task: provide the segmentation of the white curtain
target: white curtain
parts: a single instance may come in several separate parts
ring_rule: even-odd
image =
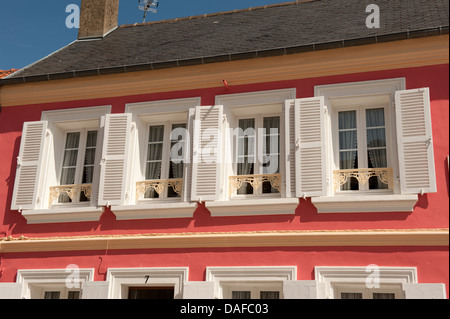
[[[88,184],[92,183],[93,179],[94,168],[96,151],[97,135],[97,131],[89,131],[87,135],[86,147],[84,167],[82,183],[84,184]]]
[[[183,161],[179,163],[174,163],[172,160],[170,164],[169,178],[172,179],[179,179],[183,178],[184,174],[184,163]],[[177,124],[172,126],[172,130],[174,130],[178,128],[181,128],[186,129],[186,124]],[[186,141],[182,141],[181,136],[180,136],[178,140],[174,140],[171,144],[171,148],[177,143],[186,143]],[[182,150],[186,149],[185,148],[184,146]]]
[[[74,133],[68,133],[66,136],[66,143],[65,148],[62,168],[60,181],[60,185],[71,185],[75,184],[75,179],[76,169],[78,154],[78,150],[80,139],[80,132]],[[72,201],[67,194],[64,193],[59,196],[58,203],[68,203]]]
[[[254,175],[254,167],[256,159],[255,156],[255,141],[256,137],[255,133],[255,119],[243,119],[239,121],[239,129],[240,127],[238,138],[238,156],[237,171],[237,175]],[[239,194],[253,194],[253,187],[248,183],[243,183],[242,187],[236,192]]]
[[[358,168],[358,154],[357,147],[358,149],[357,138],[357,117],[356,111],[347,111],[339,113],[339,138],[340,160],[340,170],[349,169],[354,169]],[[353,178],[348,180],[346,184],[342,185],[341,190],[358,190],[359,186],[358,181]]]
[[[370,109],[366,110],[367,139],[368,161],[368,168],[387,168],[386,137],[384,110],[382,107],[381,109]],[[380,181],[377,177],[372,177],[370,183],[370,189],[386,189],[388,186]]]
[[[163,147],[164,129],[164,125],[158,126],[151,126],[149,130],[149,141],[147,158],[146,171],[146,180],[156,180],[161,179],[161,171],[162,157]],[[146,193],[144,196],[146,198],[158,198],[159,194],[155,190],[151,188]]]

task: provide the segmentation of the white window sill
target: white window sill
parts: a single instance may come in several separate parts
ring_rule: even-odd
[[[26,210],[22,211],[22,215],[27,219],[28,224],[60,223],[73,222],[83,222],[98,221],[103,213],[105,208],[101,207],[88,207],[68,207],[52,209],[32,210]]]
[[[127,220],[150,219],[179,218],[192,218],[195,210],[197,206],[197,202],[162,202],[147,204],[123,206],[112,206],[111,209],[118,220]]]
[[[206,202],[206,207],[210,212],[212,217],[229,216],[246,216],[269,215],[286,215],[290,214],[294,215],[295,211],[299,204],[299,198],[260,198],[258,199],[250,199],[236,200],[212,202]]]
[[[418,195],[400,195],[385,194],[381,195],[339,195],[332,197],[320,197],[312,198],[312,202],[318,210],[318,213],[362,213],[385,212],[412,212],[418,200]]]

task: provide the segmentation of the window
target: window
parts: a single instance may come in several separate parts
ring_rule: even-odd
[[[42,112],[41,121],[24,123],[11,209],[19,210],[29,223],[48,223],[94,221],[98,221],[104,209],[98,206],[98,191],[100,183],[100,166],[103,144],[105,115],[110,112],[111,106],[98,106]]]
[[[274,283],[266,282],[244,282],[237,283],[239,282],[231,283],[233,282],[222,283],[223,291],[223,295],[224,299],[281,299],[282,291],[282,283],[272,282]]]
[[[72,300],[77,299],[81,299],[81,291],[79,290],[71,290],[61,287],[60,286],[59,290],[44,290],[43,300],[44,299],[67,299]],[[56,287],[54,288],[50,288],[53,289],[59,289]]]
[[[187,125],[184,123],[178,124],[155,125],[149,126],[148,144],[147,151],[145,181],[137,184],[144,184],[145,186],[143,198],[147,199],[161,199],[180,198],[182,194],[184,179],[184,162],[182,158],[182,152],[186,150],[186,133]],[[176,152],[177,158],[172,157],[172,152]]]
[[[207,267],[206,274],[206,281],[210,282],[214,282],[215,298],[224,299],[282,299],[284,282],[289,281],[295,281],[297,276],[297,267],[293,266],[278,266],[266,267],[262,266],[260,267]]]
[[[395,285],[395,284],[388,285],[384,284],[381,288],[368,288],[364,285],[360,284],[333,284],[334,295],[334,299],[404,299],[404,293],[402,289],[402,285],[400,284]]]
[[[68,269],[52,269],[30,270],[18,270],[17,278],[17,282],[23,284],[22,294],[22,298],[27,299],[81,299],[83,286],[84,283],[93,281],[94,269],[66,268]]]
[[[378,212],[410,212],[414,210],[419,194],[436,192],[436,184],[430,104],[430,93],[428,88],[405,90],[406,85],[405,78],[316,86],[315,91],[316,99],[323,99],[324,112],[321,112],[321,129],[316,136],[322,136],[314,141],[325,146],[321,156],[316,156],[316,160],[311,160],[301,142],[297,145],[299,162],[305,157],[305,165],[296,165],[301,191],[296,194],[311,198],[319,213]],[[306,143],[312,134],[302,131],[302,126],[310,129],[308,114],[314,111],[314,107],[308,110],[308,99],[301,99],[305,109],[304,116],[300,116],[300,130],[299,139],[304,134]],[[316,179],[324,181],[321,187],[310,187]],[[312,149],[313,143],[307,143]],[[321,163],[314,166],[310,163]],[[300,115],[303,107],[300,105]]]
[[[169,300],[174,299],[174,287],[130,287],[129,292],[128,299],[148,299],[165,300]]]
[[[393,191],[393,169],[391,165],[388,136],[386,126],[386,107],[371,107],[370,104],[356,108],[354,107],[348,110],[340,110],[337,116],[338,123],[337,127],[339,139],[339,156],[339,169],[335,173],[335,178],[339,180],[340,188],[336,191],[357,191],[364,192],[376,190],[388,190]]]
[[[236,195],[245,195],[279,194],[281,189],[280,160],[280,154],[281,148],[280,144],[281,122],[279,116],[266,117],[260,116],[256,118],[242,119],[238,120],[237,152],[236,165],[237,176],[230,178],[230,182],[236,182],[237,186]]]
[[[343,299],[405,299],[404,284],[417,284],[417,270],[412,267],[381,267],[374,265],[370,265],[366,267],[315,267],[315,274],[316,280],[320,283],[324,283],[324,295],[320,298]]]
[[[54,189],[58,197],[58,203],[69,203],[76,204],[90,201],[92,192],[92,185],[95,167],[96,151],[98,134],[98,130],[89,130],[85,129],[77,132],[67,132],[66,138],[60,178],[60,187],[51,187],[51,194]],[[50,199],[50,205],[55,202],[53,195]]]

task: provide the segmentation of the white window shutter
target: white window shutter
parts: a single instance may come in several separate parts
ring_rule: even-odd
[[[285,103],[285,136],[286,164],[286,171],[285,175],[286,187],[286,197],[296,197],[295,158],[296,149],[295,140],[296,136],[295,131],[295,101],[297,101],[293,99],[291,100],[286,100]]]
[[[430,93],[428,88],[398,91],[395,95],[396,114],[399,166],[401,190],[402,194],[433,193],[437,191],[436,184],[432,128],[431,121],[430,98]]]
[[[192,201],[212,201],[219,200],[220,196],[221,178],[221,173],[220,171],[222,159],[222,144],[223,114],[223,105],[217,105],[215,106],[197,106],[195,113],[193,147],[192,179],[191,198]]]
[[[105,119],[104,138],[102,153],[98,206],[104,206],[121,205],[125,202],[126,185],[128,165],[128,155],[130,146],[131,126],[131,114],[107,114]]]
[[[15,210],[34,209],[37,203],[37,194],[39,186],[39,179],[41,173],[44,149],[48,124],[47,121],[40,121],[36,122],[25,122],[23,127],[22,138],[19,153],[17,160],[17,169],[11,209]]]
[[[295,133],[296,187],[296,193],[297,197],[306,197],[327,196],[327,156],[326,151],[327,143],[326,126],[325,128],[326,118],[326,110],[324,97],[315,97],[313,98],[299,99],[295,100],[295,120]]]

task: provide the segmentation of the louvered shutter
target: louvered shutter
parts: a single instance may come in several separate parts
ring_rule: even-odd
[[[325,108],[324,97],[315,97],[313,98],[299,99],[295,101],[294,119],[295,127],[295,143],[296,193],[297,197],[308,197],[323,196],[327,195],[327,159],[326,148],[328,144],[325,125],[326,108]]]
[[[124,203],[126,190],[126,182],[128,166],[128,150],[130,146],[131,124],[131,114],[107,114],[105,119],[104,138],[102,153],[101,169],[98,205],[103,206],[121,205]]]
[[[430,98],[429,88],[420,89],[397,91],[395,97],[398,148],[400,177],[401,190],[403,194],[432,193],[437,191],[436,184],[432,129],[431,121]]]
[[[296,149],[295,140],[296,136],[295,131],[295,100],[285,100],[285,132],[286,166],[286,173],[285,177],[286,185],[286,197],[296,197],[296,182],[295,173],[296,175],[295,166],[295,157]]]
[[[47,128],[48,124],[47,121],[41,121],[37,122],[28,122],[24,123],[21,144],[17,161],[17,169],[11,209],[15,210],[32,209],[36,207],[37,201],[37,195],[42,164]]]
[[[192,178],[191,201],[210,201],[219,200],[220,196],[221,178],[220,166],[221,168],[222,142],[223,114],[223,106],[220,105],[216,106],[200,106],[196,107],[194,127]]]

